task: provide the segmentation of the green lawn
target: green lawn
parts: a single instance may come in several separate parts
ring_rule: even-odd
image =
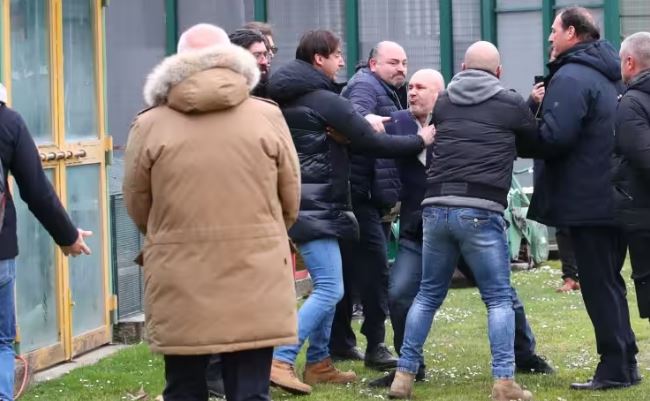
[[[634,289],[628,279],[632,319],[640,350],[639,361],[642,374],[648,377],[641,385],[629,389],[606,392],[577,392],[567,389],[571,381],[589,379],[597,361],[592,330],[579,293],[557,294],[553,291],[560,281],[560,273],[555,263],[552,267],[514,273],[513,280],[526,307],[528,316],[538,341],[538,352],[548,358],[559,373],[551,376],[519,375],[517,380],[534,392],[536,401],[616,400],[650,401],[650,325],[647,320],[639,320],[634,297]],[[416,385],[415,393],[418,400],[434,400],[465,401],[488,400],[491,384],[489,354],[486,331],[486,312],[475,288],[451,290],[445,304],[438,314],[425,349],[428,372],[428,382]],[[152,401],[163,388],[163,366],[160,358],[151,354],[144,344],[124,350],[94,366],[76,370],[61,379],[34,387],[23,397],[25,401],[45,400],[52,401],[131,400],[127,393],[137,393],[142,386]],[[378,373],[365,369],[362,363],[340,363],[339,368],[355,370],[360,376],[360,382],[346,387],[318,386],[312,395],[299,398],[304,401],[319,400],[341,401],[386,399],[387,391],[367,388],[367,381],[377,377]],[[275,401],[296,398],[274,389],[273,396]],[[304,353],[298,364],[301,371],[304,360]],[[625,274],[629,277],[629,266]]]

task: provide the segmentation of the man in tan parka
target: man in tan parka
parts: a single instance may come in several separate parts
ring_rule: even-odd
[[[226,33],[218,27],[202,24],[191,28],[180,37],[178,54],[168,57],[149,75],[144,90],[145,101],[150,108],[138,115],[132,126],[125,156],[126,170],[124,194],[129,214],[146,238],[143,254],[145,285],[145,311],[149,342],[152,350],[164,354],[166,385],[163,395],[165,401],[206,401],[208,397],[204,371],[211,354],[222,354],[227,400],[267,400],[273,346],[297,342],[296,303],[287,230],[294,222],[298,213],[300,190],[299,164],[289,130],[276,104],[248,96],[259,80],[259,71],[254,57],[244,49],[230,44]]]

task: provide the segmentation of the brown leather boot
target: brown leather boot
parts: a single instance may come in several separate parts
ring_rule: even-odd
[[[272,363],[270,380],[272,385],[276,386],[290,393],[300,395],[306,395],[310,394],[312,390],[311,386],[304,383],[296,376],[293,366],[288,363],[273,359]]]
[[[513,380],[500,379],[495,381],[492,390],[492,399],[495,401],[528,401],[532,400],[533,396],[531,392],[527,390],[524,390]]]
[[[392,383],[388,397],[391,399],[410,399],[412,395],[413,384],[415,379],[415,374],[400,371],[396,371],[395,378]]]
[[[357,376],[353,371],[343,372],[337,369],[333,364],[331,359],[329,357],[319,362],[310,364],[306,364],[304,374],[304,382],[312,386],[318,383],[323,383],[346,384],[356,381]]]

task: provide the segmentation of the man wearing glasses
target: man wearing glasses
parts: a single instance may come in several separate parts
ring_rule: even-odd
[[[229,35],[231,43],[247,49],[256,58],[257,64],[261,74],[259,84],[255,87],[251,93],[254,96],[266,98],[266,86],[270,73],[271,60],[275,54],[273,50],[277,51],[277,48],[272,45],[273,42],[268,40],[268,36],[264,35],[261,31],[254,29],[238,29]]]

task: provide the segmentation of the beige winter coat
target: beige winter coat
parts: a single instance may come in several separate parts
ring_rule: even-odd
[[[297,218],[300,189],[299,164],[289,131],[278,107],[270,102],[249,97],[249,92],[257,83],[259,74],[254,57],[233,44],[169,57],[149,75],[144,91],[145,101],[152,108],[138,115],[131,129],[125,159],[124,195],[129,214],[146,237],[143,253],[145,284],[145,311],[149,342],[153,351],[168,354],[211,354],[297,343],[296,302],[287,230]]]

